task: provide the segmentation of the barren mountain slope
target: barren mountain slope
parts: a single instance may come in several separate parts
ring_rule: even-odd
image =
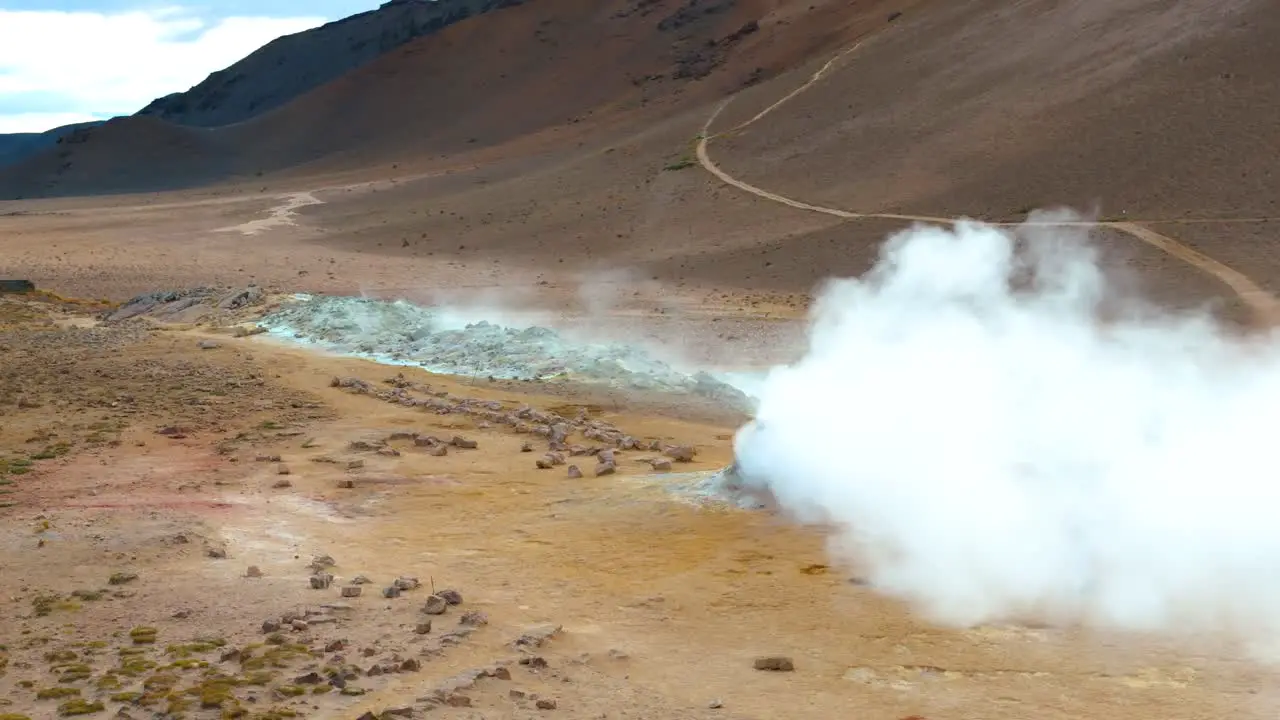
[[[98,125],[97,121],[63,126],[43,132],[19,133],[0,134],[0,167],[15,163],[58,143],[65,137],[73,134],[78,130]]]
[[[1078,2],[967,0],[927,14],[911,14],[842,59],[827,77],[752,128],[713,144],[727,170],[785,195],[853,210],[1011,217],[1032,207],[1061,203],[1097,207],[1104,216],[1139,218],[1210,216],[1280,215],[1273,158],[1280,149],[1280,84],[1273,82],[1280,63],[1280,5],[1262,0],[1082,0]],[[712,129],[726,130],[776,99],[762,93],[734,104]]]
[[[1071,13],[1045,3],[929,5],[902,15],[841,60],[821,80],[750,126],[711,141],[711,153],[727,170],[767,189],[848,210],[896,210],[939,216],[964,214],[1013,219],[1036,207],[1070,204],[1087,211],[1097,201],[1104,215],[1142,219],[1167,212],[1171,216],[1265,213],[1275,198],[1266,185],[1268,153],[1253,154],[1254,143],[1276,142],[1277,125],[1249,110],[1277,99],[1264,82],[1229,82],[1261,76],[1271,24],[1263,4],[1161,6],[1128,0],[1120,3],[1078,2]],[[698,170],[662,171],[691,157],[690,143],[714,108],[705,106],[672,115],[648,130],[535,168],[497,168],[416,182],[351,203],[335,202],[312,211],[330,244],[386,256],[397,264],[444,257],[473,267],[493,256],[496,268],[515,264],[594,269],[624,265],[672,282],[803,293],[829,274],[859,274],[873,264],[883,237],[906,223],[882,220],[852,222],[779,205],[710,180]],[[1107,264],[1119,280],[1167,304],[1186,307],[1215,299],[1227,315],[1241,315],[1230,289],[1196,268],[1119,232],[1098,232]],[[1197,248],[1267,282],[1280,280],[1280,264],[1256,252],[1267,227],[1228,224],[1184,229]],[[829,57],[743,92],[713,124],[713,134],[734,128],[800,86]],[[1194,59],[1224,56],[1240,75],[1204,78]],[[1193,153],[1211,153],[1224,159],[1195,172]],[[1202,97],[1206,86],[1219,89],[1217,115]],[[1152,132],[1153,123],[1166,123],[1173,135]],[[1183,107],[1200,107],[1199,115],[1179,115]],[[413,198],[429,198],[429,206],[413,206]],[[1197,133],[1215,140],[1194,144]]]
[[[1156,4],[1139,0],[1076,2],[1071,12],[1038,0],[1010,6],[992,1],[842,4],[831,2],[738,5],[706,33],[731,33],[758,12],[760,30],[741,40],[724,67],[701,81],[655,80],[638,89],[608,73],[592,75],[577,66],[597,37],[579,27],[655,28],[678,4],[661,4],[641,21],[582,5],[560,4],[543,43],[526,22],[536,3],[465,21],[403,49],[294,104],[310,109],[294,118],[334,113],[348,119],[306,132],[263,131],[291,116],[293,105],[245,125],[240,132],[265,134],[254,159],[279,165],[324,148],[307,137],[358,136],[361,148],[257,179],[239,189],[269,204],[289,202],[286,191],[311,189],[325,203],[300,209],[296,228],[273,230],[269,243],[193,229],[177,234],[175,217],[164,220],[167,235],[231,257],[223,268],[206,252],[199,272],[255,272],[257,280],[330,291],[413,292],[429,286],[510,286],[622,268],[678,285],[802,293],[830,274],[858,274],[872,265],[884,236],[905,222],[849,220],[791,207],[725,185],[693,164],[693,143],[718,104],[706,101],[733,90],[762,57],[784,58],[766,67],[766,79],[739,93],[711,125],[710,156],[729,173],[773,192],[848,210],[900,209],[924,215],[966,214],[1013,218],[1036,206],[1100,202],[1104,216],[1148,219],[1156,213],[1259,214],[1268,209],[1268,144],[1277,141],[1273,113],[1275,89],[1265,82],[1276,22],[1263,2]],[[1238,315],[1238,297],[1218,280],[1178,258],[1118,232],[1099,232],[1108,265],[1166,303],[1187,307],[1214,298]],[[1271,288],[1280,284],[1270,224],[1155,225]],[[505,55],[469,44],[484,27],[507,48],[527,29],[521,52],[484,71],[479,61]],[[816,69],[861,38],[868,41],[837,60],[822,78],[745,128],[725,133],[804,86]],[[538,57],[545,86],[494,86]],[[590,85],[596,113],[562,107],[582,84]],[[470,74],[450,86],[437,76],[408,74],[409,66]],[[453,101],[435,104],[415,86],[447,88]],[[111,268],[103,264],[82,282],[109,288]],[[269,252],[289,261],[242,263],[237,254]],[[349,258],[335,274],[307,259]],[[362,190],[338,187],[366,180],[388,181]],[[651,59],[669,72],[676,51]],[[635,56],[619,51],[627,68],[642,68]],[[468,95],[466,81],[495,85]],[[611,82],[622,99],[602,104]],[[99,177],[87,172],[76,181],[88,187]],[[584,121],[558,124],[556,111]],[[514,107],[539,120],[524,124]]]
[[[638,128],[674,103],[691,104],[717,98],[835,48],[856,35],[884,25],[894,3],[878,0],[856,3],[798,3],[793,0],[639,0],[603,3],[585,0],[561,0],[555,3],[532,2],[464,20],[398,49],[282,107],[247,122],[224,128],[173,128],[164,132],[173,138],[171,148],[152,163],[138,163],[134,156],[152,143],[154,118],[126,118],[89,135],[85,143],[38,157],[0,173],[0,197],[155,191],[230,179],[253,180],[256,176],[324,160],[308,171],[354,168],[443,156],[510,141],[564,125],[566,138],[601,117]],[[216,147],[216,162],[186,148]],[[113,173],[122,161],[131,164],[130,176]]]
[[[193,88],[157,99],[139,112],[181,124],[205,127],[233,124],[261,114],[338,77],[417,37],[432,33],[457,21],[523,0],[391,0],[379,8],[273,41],[228,68],[215,72]]]

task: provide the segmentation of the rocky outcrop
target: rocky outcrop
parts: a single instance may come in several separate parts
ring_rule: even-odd
[[[267,112],[362,65],[399,46],[467,18],[524,2],[526,0],[392,0],[373,11],[365,12],[303,32],[276,39],[235,64],[214,73],[193,88],[156,99],[137,114],[155,116],[184,126],[213,127],[234,124]]]

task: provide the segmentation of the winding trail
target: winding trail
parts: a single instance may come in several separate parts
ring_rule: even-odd
[[[249,221],[234,226],[219,228],[214,232],[239,232],[245,235],[256,235],[270,229],[277,227],[296,225],[297,212],[300,208],[325,203],[309,191],[301,191],[280,196],[281,203],[270,209],[267,217]]]
[[[1277,218],[1256,217],[1252,218],[1182,218],[1161,220],[1119,221],[986,222],[995,226],[1071,226],[1108,227],[1127,234],[1187,263],[1212,276],[1230,288],[1251,311],[1261,325],[1270,326],[1280,323],[1280,299],[1258,285],[1246,275],[1168,236],[1152,230],[1147,224],[1239,224],[1268,222]],[[701,167],[726,184],[764,199],[795,208],[850,220],[879,219],[955,225],[960,219],[935,216],[885,213],[865,213],[817,205],[781,195],[751,184],[726,172],[710,157],[709,146],[711,141],[740,131],[758,122],[824,78],[838,62],[862,46],[859,42],[835,55],[810,76],[807,81],[750,118],[729,129],[713,134],[710,128],[736,96],[730,96],[711,113],[704,124],[696,146],[696,156]]]

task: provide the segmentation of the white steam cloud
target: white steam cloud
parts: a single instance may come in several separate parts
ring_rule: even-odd
[[[934,622],[962,625],[1035,619],[1133,631],[1230,633],[1256,639],[1280,636],[1280,344],[1268,341],[1246,346],[1203,313],[1171,316],[1131,301],[1122,316],[1099,320],[1103,305],[1116,302],[1084,230],[1027,225],[1013,231],[966,221],[953,228],[919,226],[889,238],[877,267],[863,278],[829,282],[814,310],[808,353],[794,365],[774,369],[760,388],[758,416],[736,438],[737,465],[746,483],[769,490],[782,508],[801,520],[834,526],[830,551],[837,559],[857,566],[879,591],[901,598]],[[1039,215],[1032,222],[1070,218]]]

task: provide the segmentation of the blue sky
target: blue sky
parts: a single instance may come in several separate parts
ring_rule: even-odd
[[[155,98],[191,87],[214,71],[226,67],[272,39],[379,6],[382,0],[219,0],[156,2],[125,0],[0,0],[0,133],[37,132],[66,124],[133,113]]]

